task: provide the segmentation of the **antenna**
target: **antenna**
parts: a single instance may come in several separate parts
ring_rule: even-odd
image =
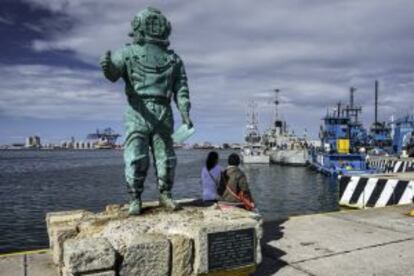
[[[275,98],[274,105],[275,103],[274,117],[274,121],[277,121],[279,118],[279,104],[280,104],[279,100],[279,96],[280,90],[278,89],[274,89],[275,94]]]
[[[340,117],[341,115],[341,102],[338,102],[337,105],[337,117]]]
[[[375,126],[378,122],[378,80],[375,80],[375,115],[374,120]]]
[[[356,89],[357,88],[351,87],[350,88],[350,108],[353,108],[354,106],[354,93]]]

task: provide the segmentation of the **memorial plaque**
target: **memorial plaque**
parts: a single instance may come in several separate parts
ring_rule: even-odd
[[[228,269],[250,265],[255,263],[255,255],[256,251],[255,240],[255,232],[253,228],[246,229],[212,233],[208,234],[208,270]]]

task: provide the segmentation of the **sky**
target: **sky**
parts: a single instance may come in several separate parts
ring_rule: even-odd
[[[380,95],[379,106],[381,120],[411,112],[414,101],[414,15],[414,0],[349,0],[345,1],[299,0],[256,1],[238,0],[171,1],[81,0],[1,0],[0,8],[0,144],[24,141],[25,136],[39,135],[44,142],[57,142],[74,137],[81,140],[97,128],[111,127],[123,135],[123,113],[127,103],[121,82],[114,84],[104,79],[99,66],[99,57],[108,50],[114,50],[129,42],[130,21],[137,12],[148,6],[159,8],[172,23],[171,47],[184,61],[188,75],[192,105],[191,115],[197,131],[189,142],[209,141],[217,143],[242,141],[245,127],[248,102],[257,102],[260,128],[264,130],[271,124],[273,111],[273,89],[280,89],[280,111],[290,127],[301,136],[306,128],[310,136],[317,137],[319,127],[328,107],[335,106],[338,101],[348,102],[349,87],[356,87],[355,101],[363,107],[363,121],[367,127],[373,121],[374,81],[378,78]],[[180,125],[180,117],[176,116],[176,126]]]

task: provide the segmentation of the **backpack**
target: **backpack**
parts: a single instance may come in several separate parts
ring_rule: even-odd
[[[223,196],[225,189],[242,203],[244,208],[247,210],[251,211],[251,210],[255,209],[255,204],[253,200],[249,194],[243,191],[235,191],[229,187],[228,183],[229,177],[226,170],[224,170],[221,175],[219,186],[217,188],[217,192],[219,196]]]

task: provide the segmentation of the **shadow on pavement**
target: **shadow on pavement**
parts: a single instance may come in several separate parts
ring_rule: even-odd
[[[273,246],[269,245],[270,242],[280,240],[283,236],[283,231],[284,227],[282,225],[287,219],[283,220],[273,221],[264,222],[263,227],[263,237],[261,242],[262,250],[262,263],[258,267],[255,273],[251,275],[258,276],[262,276],[273,275],[279,271],[282,268],[287,265],[287,263],[279,259],[287,253]]]

